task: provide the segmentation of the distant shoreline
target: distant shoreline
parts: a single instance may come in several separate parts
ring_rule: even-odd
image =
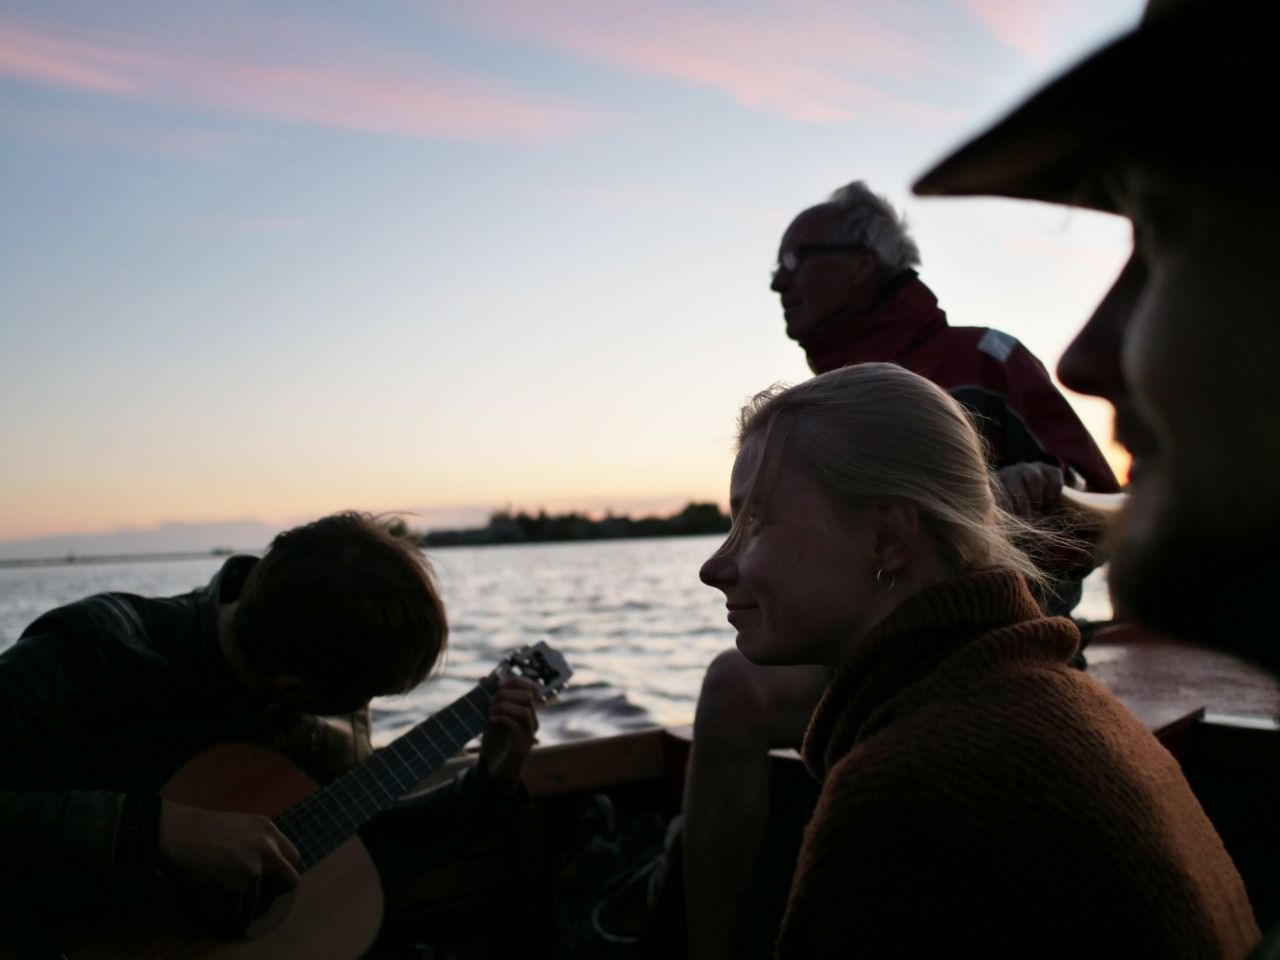
[[[425,551],[430,551],[463,547],[513,547],[591,543],[612,543],[630,540],[671,539],[684,537],[713,535],[714,532],[695,531],[639,533],[613,536],[598,536],[576,537],[572,536],[556,537],[550,536],[539,539],[517,540],[502,540],[480,539],[462,541],[446,540],[418,544]]]
[[[411,530],[401,517],[388,528],[393,535],[410,539],[424,550],[469,546],[531,545],[545,543],[587,542],[719,534],[729,531],[731,520],[715,503],[690,502],[681,511],[666,517],[632,517],[609,514],[598,520],[576,512],[550,515],[540,509],[537,514],[503,511],[493,513],[485,527],[423,531]],[[23,558],[0,558],[0,570],[106,564],[180,561],[225,558],[237,553],[260,553],[262,549],[246,550],[218,546],[206,550],[148,551],[133,553],[78,553],[69,550],[58,554]]]
[[[515,514],[505,511],[493,513],[486,527],[455,530],[439,530],[421,533],[402,527],[402,534],[415,537],[424,547],[482,546],[508,544],[594,541],[725,533],[730,529],[731,519],[721,511],[717,504],[690,502],[679,512],[667,517],[647,517],[635,518],[610,514],[598,520],[576,512],[554,515],[541,511],[534,515],[522,511]]]
[[[55,557],[0,559],[0,569],[28,568],[148,562],[162,561],[166,562],[223,558],[245,551],[218,548],[213,550],[199,551],[177,551],[128,554],[88,555],[67,555]]]
[[[243,550],[218,549],[206,551],[181,551],[99,555],[74,555],[51,557],[0,559],[0,570],[13,569],[121,564],[151,562],[167,562],[221,559],[238,554],[259,554],[261,550]],[[420,548],[425,551],[462,547],[513,546],[531,546],[573,543],[617,542],[623,540],[663,539],[690,536],[709,535],[701,531],[645,533],[623,536],[525,540],[496,541],[492,540],[477,540],[466,542],[419,543]]]

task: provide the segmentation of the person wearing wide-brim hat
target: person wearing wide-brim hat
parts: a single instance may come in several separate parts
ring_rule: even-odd
[[[1266,6],[1245,0],[1151,0],[1139,24],[1043,87],[996,124],[951,153],[917,180],[913,190],[920,195],[987,195],[1036,200],[1122,213],[1107,179],[1114,176],[1118,159],[1140,159],[1205,177],[1258,178],[1259,184],[1273,182],[1277,78],[1275,32],[1264,27],[1260,16]]]
[[[1109,399],[1116,408],[1117,437],[1133,454],[1130,507],[1115,541],[1110,580],[1118,608],[1153,628],[1243,653],[1280,674],[1280,636],[1270,622],[1280,576],[1280,308],[1280,204],[1273,130],[1278,79],[1274,32],[1262,22],[1266,6],[1237,0],[1152,0],[1139,25],[1045,86],[998,123],[951,154],[920,178],[914,189],[923,195],[991,195],[1069,204],[1122,214],[1134,223],[1134,256],[1058,365],[1065,386]],[[1275,904],[1254,903],[1264,927],[1280,919]],[[1268,941],[1280,957],[1280,929]]]

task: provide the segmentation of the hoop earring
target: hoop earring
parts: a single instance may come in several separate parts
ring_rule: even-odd
[[[887,593],[893,590],[896,583],[896,574],[889,574],[887,587],[884,578],[885,571],[881,568],[877,570],[875,579],[876,583]]]

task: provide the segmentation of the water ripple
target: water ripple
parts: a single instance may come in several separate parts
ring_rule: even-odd
[[[615,733],[653,724],[689,723],[706,663],[733,644],[733,631],[725,621],[722,595],[698,582],[697,568],[719,543],[718,537],[688,538],[448,549],[432,555],[452,624],[449,650],[438,676],[409,694],[375,700],[375,736],[381,742],[466,693],[509,650],[544,639],[562,651],[576,671],[575,681],[560,701],[544,709],[540,738],[552,742]],[[172,595],[206,583],[222,561],[209,559],[0,570],[0,648],[9,645],[40,612],[95,592],[117,590],[149,595]],[[1080,614],[1100,618],[1109,612],[1103,579],[1096,573],[1088,582]]]

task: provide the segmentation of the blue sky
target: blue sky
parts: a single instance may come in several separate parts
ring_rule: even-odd
[[[162,523],[255,517],[281,524],[341,508],[416,510],[427,524],[477,518],[493,507],[666,509],[694,497],[724,500],[736,407],[765,384],[808,375],[766,284],[778,239],[792,215],[858,177],[905,207],[925,260],[922,271],[954,323],[1003,327],[1052,365],[1127,253],[1126,225],[1106,216],[996,201],[915,200],[907,186],[931,161],[1094,45],[1137,19],[1141,3],[974,0],[701,4],[654,2],[86,3],[6,1],[0,21],[0,540]],[[1077,404],[1101,442],[1110,436],[1104,408]]]

